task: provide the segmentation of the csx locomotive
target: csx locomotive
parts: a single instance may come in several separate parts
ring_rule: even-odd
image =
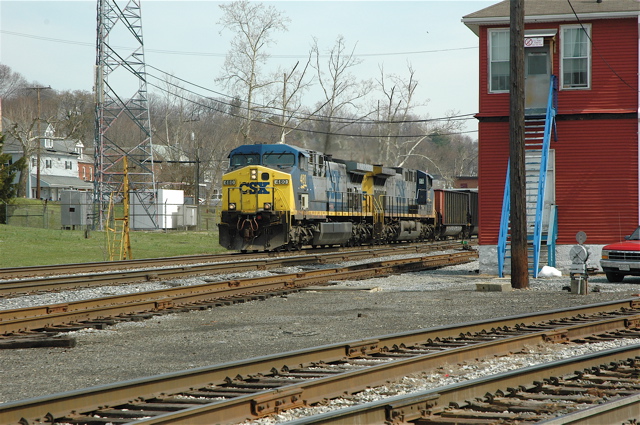
[[[219,243],[229,250],[252,251],[299,249],[304,245],[312,246],[378,244],[399,241],[425,240],[461,234],[468,236],[474,232],[469,206],[470,193],[458,193],[465,198],[449,205],[460,205],[447,212],[445,203],[453,192],[441,193],[432,189],[432,177],[424,171],[396,167],[392,168],[336,159],[319,152],[284,144],[257,144],[240,146],[230,152],[228,172],[223,175],[221,221],[219,225]],[[436,212],[436,206],[442,208],[441,212]]]

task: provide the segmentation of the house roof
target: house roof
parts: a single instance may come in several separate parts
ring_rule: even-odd
[[[88,190],[93,189],[94,186],[93,183],[83,181],[80,178],[74,177],[57,176],[41,175],[40,180],[41,187],[61,188],[78,189],[83,189]],[[36,176],[31,176],[32,183],[32,187],[36,187]]]
[[[538,22],[569,21],[576,21],[576,14],[580,20],[606,19],[632,17],[640,16],[640,0],[603,0],[599,3],[595,0],[572,0],[568,1],[552,0],[524,0],[525,18],[525,23]],[[508,25],[510,13],[510,0],[504,0],[494,5],[464,16],[462,22],[478,35],[479,26],[486,25]]]
[[[75,150],[78,143],[80,143],[84,148],[84,144],[80,140],[52,138],[47,136],[48,128],[43,131],[41,130],[43,135],[40,140],[41,148],[41,152],[58,153],[65,155],[77,156],[79,155]],[[4,153],[23,153],[23,148],[19,141],[12,137],[9,132],[4,132],[5,137],[5,141],[3,149]],[[2,116],[2,128],[8,128],[13,122]],[[89,149],[84,149],[85,155],[89,152]],[[49,141],[51,147],[47,147],[47,141]]]

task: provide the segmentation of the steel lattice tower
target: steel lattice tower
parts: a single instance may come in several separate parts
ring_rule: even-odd
[[[141,218],[147,228],[158,228],[157,213],[153,202],[156,196],[150,119],[143,42],[140,0],[129,0],[122,7],[113,0],[97,0],[97,50],[95,74],[96,111],[95,136],[95,168],[94,205],[99,227],[103,228],[106,208],[113,195],[121,194],[124,180],[123,159],[128,158],[128,177],[132,200],[142,206],[147,216]]]

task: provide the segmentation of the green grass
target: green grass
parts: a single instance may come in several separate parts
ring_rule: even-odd
[[[85,238],[84,230],[58,230],[0,225],[0,268],[26,266],[104,261],[109,259],[104,232],[96,231],[90,232],[89,238]],[[181,231],[157,232],[130,232],[133,259],[150,258],[195,254],[207,254],[226,251],[218,243],[218,237],[217,230],[205,232],[185,232]]]

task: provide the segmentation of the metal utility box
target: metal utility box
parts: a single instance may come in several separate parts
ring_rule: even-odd
[[[150,191],[146,191],[130,192],[130,225],[131,229],[138,230],[172,229],[178,228],[178,208],[184,204],[184,192],[181,190],[157,189],[157,196]]]
[[[66,229],[69,228],[74,229],[92,224],[90,217],[92,214],[93,203],[92,205],[92,196],[90,192],[70,191],[61,191],[61,226]]]
[[[178,227],[193,227],[197,226],[197,221],[198,205],[183,205],[178,208],[177,218],[178,222]]]

